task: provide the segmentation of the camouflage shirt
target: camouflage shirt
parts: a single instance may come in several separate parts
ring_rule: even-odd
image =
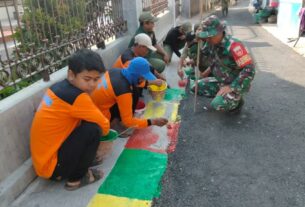
[[[207,43],[204,44],[201,50],[201,65],[204,65],[206,67],[210,67],[213,75],[219,82],[221,84],[226,85],[230,85],[233,91],[241,93],[245,92],[249,90],[250,84],[254,77],[255,73],[255,69],[252,58],[249,53],[245,47],[240,41],[236,39],[231,36],[225,36],[220,44],[213,46]]]
[[[189,58],[194,60],[195,61],[196,61],[197,55],[197,46],[198,46],[197,42],[193,42],[192,44],[188,46],[189,45],[185,45],[185,47],[183,49],[182,56],[180,57],[185,58],[189,57]]]

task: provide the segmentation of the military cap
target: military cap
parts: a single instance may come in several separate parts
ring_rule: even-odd
[[[152,12],[146,11],[142,13],[141,14],[139,17],[139,21],[142,22],[155,22],[159,19],[155,17],[150,13]]]
[[[206,38],[215,36],[220,33],[222,33],[225,29],[225,24],[222,22],[220,20],[216,15],[211,15],[202,21],[201,26],[202,31],[201,31],[196,35],[200,38]]]

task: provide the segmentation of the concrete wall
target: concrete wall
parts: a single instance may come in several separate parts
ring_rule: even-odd
[[[22,192],[26,187],[36,176],[32,168],[32,163],[30,159],[29,142],[29,136],[32,119],[36,109],[45,90],[53,84],[66,78],[67,68],[64,68],[51,75],[49,82],[39,81],[11,96],[1,101],[0,102],[0,130],[1,128],[0,138],[0,207],[6,206]],[[127,46],[132,36],[127,35],[106,46],[106,50],[96,50],[102,57],[106,67],[110,68],[118,56]]]
[[[45,90],[56,82],[62,80],[66,77],[67,69],[65,68],[51,75],[51,80],[48,82],[39,81],[32,85],[5,99],[0,102],[0,127],[1,131],[0,136],[0,207],[5,206],[17,196],[35,177],[30,158],[29,143],[29,136],[32,119],[35,111]],[[124,8],[123,13],[127,20],[129,29],[128,34],[107,45],[105,50],[97,50],[103,59],[106,68],[110,68],[115,60],[126,48],[131,38],[138,26],[138,17],[142,10],[142,0],[128,1],[123,0]],[[160,17],[155,27],[156,35],[159,42],[166,35],[168,31],[174,24],[174,18],[172,6],[174,0],[169,0],[170,9]]]
[[[181,6],[181,16],[183,17],[190,18],[191,16],[191,0],[183,0]]]
[[[9,6],[8,8],[8,15],[7,13],[6,8],[4,7],[0,7],[0,20],[8,20],[8,16],[9,15],[12,19],[14,17],[13,14],[13,13],[15,10],[13,6]]]
[[[210,7],[212,6],[212,0],[183,0],[182,3],[182,16],[188,18],[190,18],[199,14],[200,14],[200,1],[202,1],[203,12],[207,12],[212,10],[214,8]]]
[[[192,0],[191,3],[191,11],[190,9],[191,17],[192,17],[200,13],[200,0]]]
[[[13,6],[8,6],[6,11],[6,9],[5,7],[0,7],[0,20],[3,21],[8,21],[9,18],[7,17],[9,16],[11,20],[15,20],[16,19],[14,15],[15,11],[15,7]],[[23,10],[22,6],[18,6],[18,9],[21,14],[23,11]],[[8,10],[8,13],[7,11]]]
[[[0,146],[0,181],[1,181],[25,161],[30,156],[29,151],[29,131],[31,126],[31,122],[35,111],[46,88],[55,83],[65,78],[66,74],[66,69],[63,69],[51,75],[51,80],[48,82],[39,81],[32,85],[7,98],[0,102],[0,127],[1,131],[0,138],[1,145]],[[119,39],[111,44],[104,50],[96,50],[103,58],[106,67],[110,68],[116,58],[127,46],[131,36],[126,36]]]
[[[159,19],[155,24],[156,29],[154,30],[157,32],[155,32],[157,40],[158,41],[160,42],[165,37],[167,33],[174,24],[173,21],[173,17],[172,13],[168,12],[167,12],[160,18]]]

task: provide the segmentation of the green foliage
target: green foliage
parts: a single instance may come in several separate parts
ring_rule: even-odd
[[[23,88],[24,88],[30,85],[32,83],[29,81],[24,80],[16,84],[16,86],[10,86],[5,88],[1,90],[0,91],[0,100],[5,98],[17,92]]]
[[[62,38],[69,34],[71,34],[84,28],[86,23],[86,17],[85,13],[86,7],[86,0],[25,0],[25,4],[24,13],[22,20],[23,25],[21,29],[17,29],[17,30],[14,36],[21,43],[20,50],[23,51],[29,50],[29,43],[33,43],[36,47],[42,45],[42,41],[46,39],[50,42],[55,42],[55,36],[61,36]]]
[[[27,79],[25,79],[15,84],[15,86],[11,86],[5,87],[6,88],[0,90],[0,100],[1,100],[19,91],[24,88],[41,79],[41,75],[39,74],[37,74]]]
[[[5,88],[1,90],[0,91],[0,100],[5,98],[6,97],[7,97],[13,94],[18,91],[15,87],[11,86]]]
[[[44,46],[44,40],[48,40],[47,44],[56,43],[56,37],[59,37],[59,41],[67,42],[70,35],[74,35],[85,30],[88,19],[92,19],[92,15],[88,10],[88,0],[24,0],[24,13],[22,17],[22,24],[21,28],[17,27],[15,32],[13,38],[19,42],[18,47],[18,52],[14,50],[13,54],[17,60],[20,56],[25,57],[30,53],[37,54]],[[30,79],[23,80],[11,86],[0,89],[0,100],[15,93],[23,88],[40,79],[40,74],[28,78]],[[20,63],[28,70],[33,71],[33,68],[37,69],[39,64],[31,64],[35,61],[40,61],[40,56],[39,56]],[[17,72],[15,67],[11,73],[10,77],[11,81],[15,81],[19,78],[23,78],[23,75]],[[62,63],[56,66],[60,67],[67,63],[64,60]],[[52,52],[47,54],[55,55]],[[85,14],[91,14],[89,16]]]

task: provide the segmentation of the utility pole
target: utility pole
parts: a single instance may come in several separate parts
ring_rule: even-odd
[[[172,0],[172,4],[173,16],[173,21],[174,19],[173,23],[173,27],[176,27],[176,19],[177,21],[176,16],[176,11],[177,13],[176,8],[176,2],[177,4],[176,0]]]
[[[200,22],[202,20],[203,14],[203,0],[200,0]],[[304,1],[305,1],[305,0],[304,0]]]

